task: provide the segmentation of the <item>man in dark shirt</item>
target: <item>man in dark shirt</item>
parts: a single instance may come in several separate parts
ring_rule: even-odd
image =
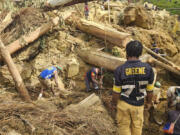
[[[180,103],[177,103],[176,106],[176,110],[169,111],[168,113],[168,117],[167,122],[171,123],[175,121],[178,117],[180,114]],[[180,135],[180,117],[175,124],[174,129],[174,131],[173,135]],[[164,134],[167,135],[169,134]]]
[[[91,82],[95,90],[98,90],[100,85],[101,88],[102,82],[103,77],[102,72],[100,68],[97,68],[93,67],[93,68],[89,70],[86,74],[85,78],[86,90],[88,92],[91,90],[90,87]]]
[[[153,92],[154,84],[153,86],[154,77],[154,73],[150,65],[146,63],[140,62],[139,57],[142,53],[143,46],[142,45],[139,41],[132,41],[127,44],[126,49],[127,61],[122,65],[118,67],[117,68],[114,73],[115,81],[113,88],[112,107],[114,110],[117,106],[117,115],[118,131],[120,135],[141,135],[142,131],[143,122],[144,100],[144,99],[147,94],[147,102],[148,108],[150,108],[152,101]]]

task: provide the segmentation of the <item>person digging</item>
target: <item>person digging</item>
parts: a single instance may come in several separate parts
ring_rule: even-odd
[[[97,90],[101,89],[102,87],[103,80],[102,82],[103,78],[103,76],[102,69],[93,67],[93,68],[89,70],[86,74],[85,78],[86,92],[87,92],[91,91],[90,86],[91,82],[92,84],[94,89]]]
[[[62,68],[58,66],[52,66],[42,71],[38,77],[39,80],[41,85],[42,85],[42,88],[40,93],[38,99],[42,97],[44,90],[49,90],[54,94],[52,95],[56,95],[56,93],[54,91],[54,86],[53,82],[54,80],[57,87],[59,91],[60,89],[61,91],[60,82],[57,80],[59,79],[58,74],[59,71],[62,71]]]

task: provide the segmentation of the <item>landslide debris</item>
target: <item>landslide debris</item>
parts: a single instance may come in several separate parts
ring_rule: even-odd
[[[78,135],[85,134],[90,135],[94,134],[107,135],[113,135],[117,134],[116,127],[113,120],[110,116],[111,112],[110,106],[112,82],[113,75],[111,72],[107,72],[106,76],[105,87],[101,94],[96,94],[100,97],[104,104],[104,106],[98,98],[99,103],[87,108],[79,108],[78,103],[90,95],[89,93],[85,93],[84,78],[85,72],[92,67],[79,58],[76,49],[84,48],[99,49],[106,48],[103,50],[119,57],[126,57],[124,48],[121,48],[116,46],[112,48],[110,44],[105,40],[100,39],[76,29],[72,24],[66,24],[64,20],[61,19],[62,14],[68,14],[73,10],[78,18],[85,18],[78,13],[77,8],[83,15],[84,11],[84,4],[78,4],[77,7],[73,6],[49,11],[44,11],[38,8],[30,7],[21,8],[17,7],[17,15],[12,23],[5,29],[1,35],[3,42],[7,45],[17,39],[21,36],[26,34],[40,26],[41,24],[46,23],[52,18],[57,17],[59,18],[59,25],[52,28],[52,30],[13,56],[13,60],[18,68],[25,83],[34,102],[31,104],[22,102],[15,89],[13,80],[8,70],[7,66],[0,66],[0,120],[0,134],[5,135],[17,134],[18,135],[40,134],[61,135],[71,134]],[[121,2],[110,2],[110,15],[107,9],[107,4],[106,2],[103,8],[101,3],[94,2],[90,2],[89,5],[90,12],[89,21],[93,21],[98,23],[102,23],[107,26],[112,27],[121,32],[131,33],[133,39],[139,40],[146,46],[150,48],[153,43],[155,42],[159,48],[163,49],[168,58],[179,65],[179,35],[172,32],[175,24],[176,16],[172,16],[166,11],[161,10],[157,11],[147,10],[141,6],[137,6],[133,3],[129,6],[127,2]],[[37,77],[42,70],[51,65],[60,65],[63,69],[61,75],[65,88],[71,93],[66,97],[53,97],[49,92],[45,92],[44,98],[41,100],[37,100],[41,87]],[[157,67],[159,72],[158,79],[162,85],[160,96],[161,99],[165,99],[166,91],[169,86],[174,85],[178,85],[169,75],[165,70]],[[159,129],[161,128],[154,123],[150,123],[144,126],[144,135],[157,135],[161,134]],[[34,54],[39,48],[41,45],[41,50],[36,57],[28,59],[30,55]],[[1,22],[8,12],[8,11],[1,11]],[[164,110],[159,113],[164,114]],[[163,106],[161,102],[159,106]],[[161,107],[157,108],[157,109],[161,110]]]

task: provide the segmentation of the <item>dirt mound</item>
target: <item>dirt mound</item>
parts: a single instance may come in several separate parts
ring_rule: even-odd
[[[124,11],[124,24],[127,25],[133,25],[141,27],[145,29],[149,29],[152,28],[152,18],[149,16],[151,16],[150,13],[147,12],[143,7],[139,6],[128,6]]]
[[[87,103],[85,100],[81,101],[79,104],[67,106],[66,108],[62,110],[57,108],[53,103],[54,99],[48,100],[44,99],[36,101],[35,104],[30,104],[8,100],[1,103],[0,112],[0,120],[1,118],[0,126],[1,128],[0,133],[4,135],[10,132],[14,131],[20,134],[24,135],[24,134],[28,135],[33,133],[39,135],[41,134],[46,135],[46,134],[57,135],[63,134],[64,135],[83,135],[85,134],[90,135],[94,134],[101,135],[116,135],[116,129],[111,118],[106,111],[102,105],[100,100],[97,96],[93,96],[92,104]]]

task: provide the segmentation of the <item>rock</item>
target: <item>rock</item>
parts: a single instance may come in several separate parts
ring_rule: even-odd
[[[6,134],[9,135],[22,135],[18,133],[14,130],[13,130],[8,133]]]
[[[141,27],[145,29],[151,29],[152,27],[152,18],[149,16],[151,16],[150,13],[147,12],[143,7],[139,6],[127,6],[129,7],[125,8],[124,13],[124,24],[127,25],[135,25]]]
[[[70,78],[78,74],[79,72],[79,65],[78,61],[74,58],[69,62],[67,67],[68,67],[67,73],[67,77]]]

